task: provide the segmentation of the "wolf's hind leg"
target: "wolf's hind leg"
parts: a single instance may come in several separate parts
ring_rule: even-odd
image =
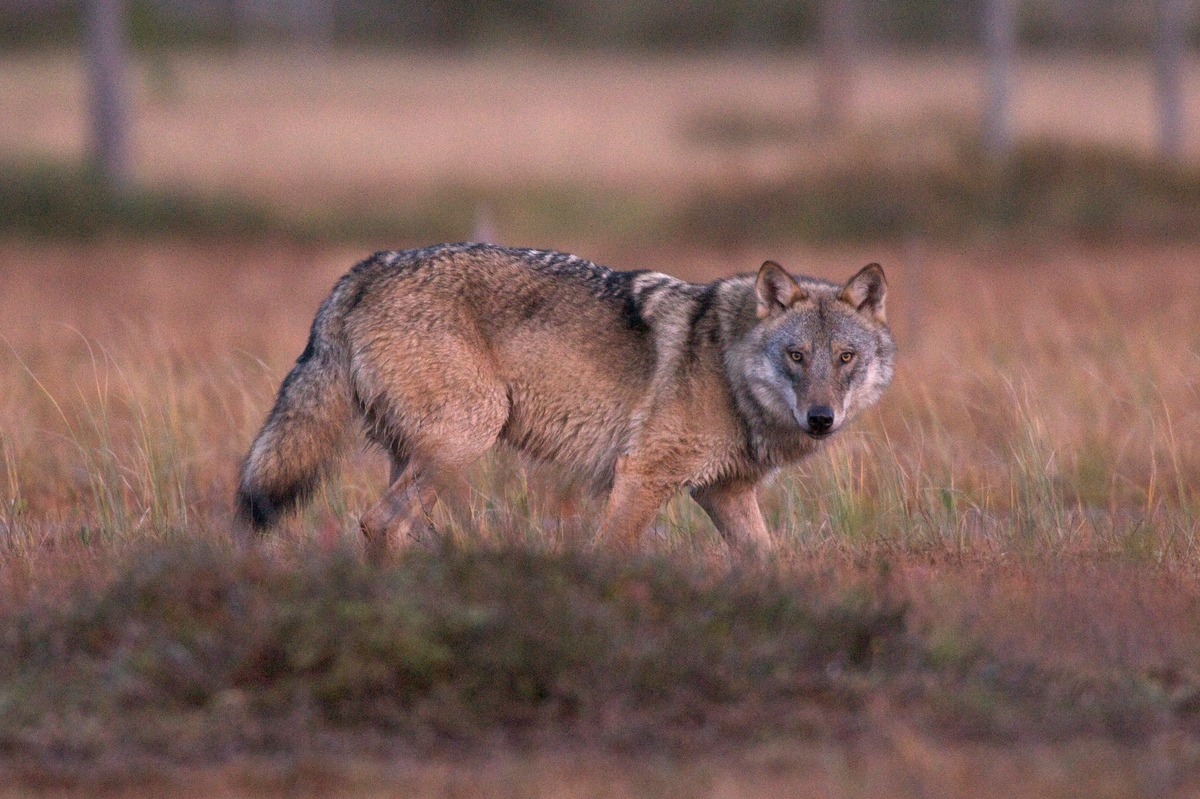
[[[773,544],[757,501],[755,485],[740,483],[736,484],[718,484],[696,489],[692,492],[693,499],[706,511],[720,534],[731,549],[762,554],[772,549]]]
[[[398,464],[393,464],[392,485],[360,520],[360,528],[364,536],[367,554],[370,559],[377,560],[385,554],[392,534],[405,541],[421,538],[429,527],[428,517],[437,498],[436,493],[429,481],[420,481],[412,465],[397,468]]]
[[[422,540],[432,531],[430,515],[436,502],[440,499],[455,520],[468,521],[470,513],[470,487],[464,477],[464,471],[494,445],[508,417],[509,409],[506,391],[499,385],[476,384],[463,389],[454,401],[425,416],[411,436],[411,452],[406,461],[395,459],[393,465],[393,482],[386,493],[361,519],[360,526],[366,540],[368,555],[375,558],[386,552],[390,540],[402,545]]]

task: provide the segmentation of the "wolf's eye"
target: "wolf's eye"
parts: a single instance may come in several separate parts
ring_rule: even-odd
[[[805,357],[803,352],[798,350],[790,350],[788,353],[788,357],[794,362],[799,364],[804,362]]]
[[[854,359],[855,355],[854,351],[845,351],[840,354],[839,358],[841,363],[846,364],[850,363]]]

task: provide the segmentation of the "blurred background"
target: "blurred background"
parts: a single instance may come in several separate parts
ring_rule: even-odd
[[[567,0],[388,2],[379,0],[0,0],[0,225],[29,232],[76,235],[108,230],[189,230],[361,240],[496,238],[512,243],[554,243],[598,236],[727,244],[754,240],[939,237],[1017,230],[1092,235],[1193,233],[1200,219],[1200,184],[1194,172],[1200,141],[1191,124],[1200,77],[1192,52],[1200,34],[1200,15],[1193,0],[1126,3],[1109,0],[638,0]]]

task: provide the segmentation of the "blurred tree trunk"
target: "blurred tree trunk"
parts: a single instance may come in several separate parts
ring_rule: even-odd
[[[821,5],[817,78],[817,112],[816,121],[819,130],[828,133],[844,128],[847,122],[853,98],[853,62],[855,39],[855,0],[824,0]]]
[[[326,50],[332,45],[335,31],[335,15],[334,0],[293,0],[292,9],[296,40],[299,45],[316,50]]]
[[[1183,146],[1182,99],[1183,92],[1182,67],[1186,49],[1185,12],[1185,0],[1158,0],[1157,7],[1155,54],[1155,71],[1158,100],[1159,144],[1160,155],[1167,160],[1181,158]]]
[[[107,190],[118,192],[127,189],[131,182],[129,119],[127,77],[128,73],[123,0],[87,0],[85,8],[85,44],[89,83],[89,108],[91,135],[91,165]]]
[[[251,43],[255,23],[252,4],[251,0],[229,0],[229,10],[231,22],[232,38],[240,47],[245,48]]]
[[[1015,63],[1016,0],[986,0],[984,26],[985,84],[983,118],[983,141],[986,152],[994,159],[1005,159],[1011,152],[1013,140],[1011,103],[1012,79]]]

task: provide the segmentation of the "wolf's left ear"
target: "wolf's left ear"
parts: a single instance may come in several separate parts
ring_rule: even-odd
[[[840,300],[853,306],[858,312],[863,313],[881,323],[886,323],[886,299],[887,283],[882,267],[877,263],[872,263],[862,269],[847,282],[839,296]]]
[[[762,320],[781,312],[806,299],[808,297],[796,282],[778,263],[768,260],[761,267],[756,280],[756,311],[758,319]]]

